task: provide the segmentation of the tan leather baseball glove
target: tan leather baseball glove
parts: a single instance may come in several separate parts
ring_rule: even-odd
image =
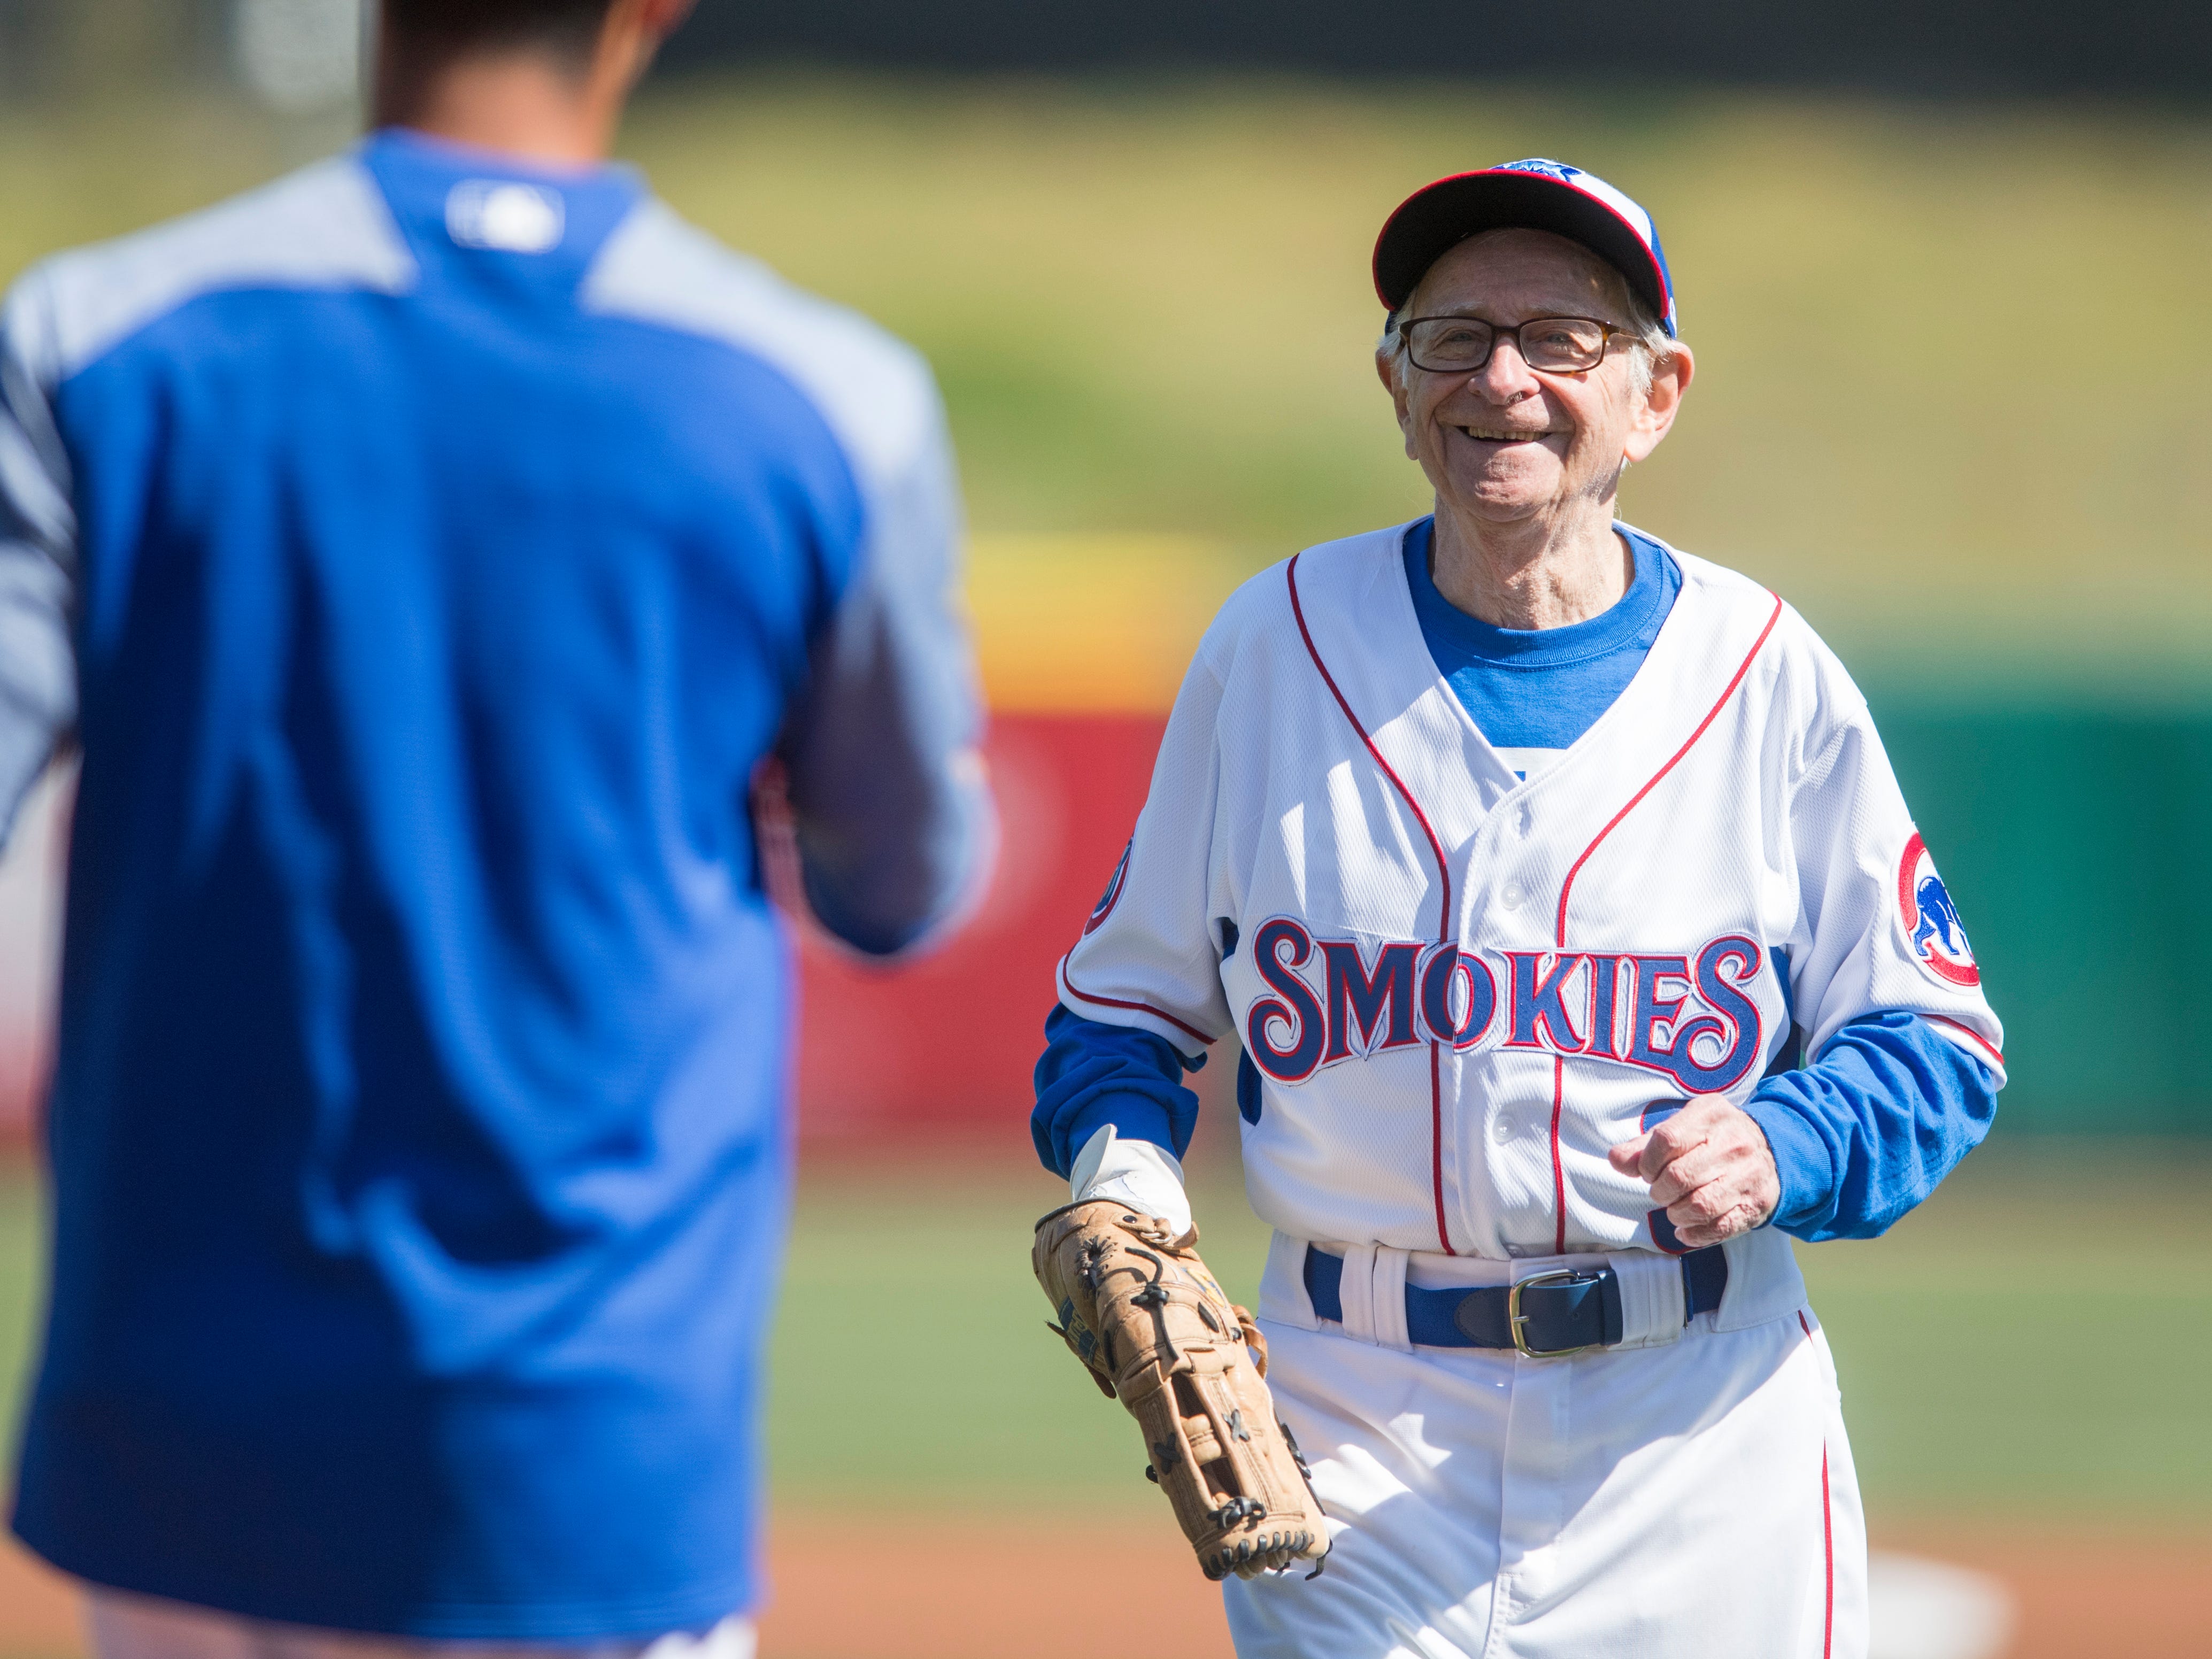
[[[1195,1252],[1196,1229],[1176,1238],[1162,1222],[1116,1203],[1095,1200],[1055,1210],[1038,1222],[1033,1251],[1033,1269],[1059,1317],[1052,1326],[1108,1395],[1118,1397],[1140,1425],[1152,1460],[1145,1474],[1163,1486],[1207,1577],[1254,1577],[1311,1559],[1316,1574],[1330,1545],[1305,1468],[1265,1385],[1266,1345],[1247,1310],[1231,1303]]]

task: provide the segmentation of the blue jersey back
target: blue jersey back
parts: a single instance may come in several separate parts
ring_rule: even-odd
[[[790,766],[808,883],[825,920],[866,950],[896,949],[944,915],[975,854],[975,714],[960,631],[945,613],[957,514],[933,389],[904,349],[706,243],[615,169],[558,177],[388,134],[362,151],[179,228],[49,265],[10,308],[10,343],[33,372],[61,461],[82,749],[52,1141],[58,1200],[53,1313],[21,1466],[18,1530],[58,1565],[100,1583],[283,1620],[433,1636],[569,1640],[711,1623],[752,1599],[756,1412],[785,1194],[788,950],[767,903],[748,799],[757,769],[779,749]],[[38,489],[15,491],[19,549],[37,541]]]

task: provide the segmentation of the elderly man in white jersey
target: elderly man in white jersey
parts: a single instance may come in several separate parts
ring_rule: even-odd
[[[1864,1530],[1831,1358],[1787,1241],[1875,1236],[1919,1202],[1987,1132],[2003,1079],[2001,1032],[1956,913],[1906,809],[1859,690],[1806,623],[1775,594],[1616,519],[1620,475],[1651,456],[1680,414],[1694,368],[1650,217],[1620,191],[1574,167],[1530,160],[1439,179],[1391,214],[1373,255],[1387,324],[1376,362],[1406,446],[1436,492],[1431,516],[1305,550],[1245,584],[1208,630],[1179,696],[1128,854],[1061,970],[1031,1125],[1040,1155],[1081,1200],[1103,1197],[1188,1227],[1180,1165],[1198,1107],[1181,1078],[1233,1037],[1247,1191],[1275,1235],[1260,1293],[1275,1405],[1308,1458],[1332,1541],[1324,1572],[1230,1581],[1226,1611],[1242,1659],[1844,1658],[1866,1651]]]

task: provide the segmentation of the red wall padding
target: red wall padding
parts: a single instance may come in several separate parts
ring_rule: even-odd
[[[864,1146],[945,1132],[1005,1142],[1009,1155],[1026,1155],[1031,1071],[1042,1045],[1042,1025],[1055,999],[1054,969],[1106,887],[1145,799],[1164,719],[1146,715],[997,715],[988,747],[1004,835],[997,876],[981,909],[947,947],[915,965],[888,972],[859,964],[815,937],[804,939],[799,1075],[800,1135],[815,1146]]]

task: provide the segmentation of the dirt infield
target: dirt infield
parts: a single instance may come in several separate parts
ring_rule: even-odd
[[[2042,1525],[2003,1526],[1984,1522],[1946,1526],[1926,1523],[1883,1531],[1878,1540],[1883,1546],[1979,1569],[2002,1581],[2014,1595],[2020,1626],[2005,1659],[2201,1659],[2212,1653],[2212,1534],[2198,1525],[2164,1529],[2141,1525],[2074,1531]]]
[[[70,1659],[84,1651],[78,1613],[78,1598],[71,1583],[27,1553],[9,1537],[0,1537],[0,1654],[9,1659]]]
[[[910,1525],[799,1515],[781,1520],[773,1554],[778,1598],[764,1623],[763,1659],[1122,1659],[1128,1650],[1126,1619],[1101,1628],[1093,1620],[1102,1583],[1119,1582],[1163,1634],[1145,1645],[1148,1659],[1231,1659],[1217,1598],[1171,1539],[1111,1542],[1096,1520],[1076,1513],[988,1519],[916,1516]],[[2212,1651],[2212,1534],[2110,1530],[2077,1533],[1975,1525],[1923,1525],[1885,1534],[1882,1544],[1977,1567],[2006,1582],[2017,1599],[2021,1632],[2006,1659],[2202,1659]],[[69,1583],[11,1546],[0,1550],[0,1659],[82,1659],[76,1595]]]
[[[1120,1571],[1103,1572],[1103,1528],[1081,1516],[927,1522],[895,1547],[871,1547],[824,1517],[786,1517],[775,1552],[778,1601],[765,1622],[763,1659],[1121,1659],[1128,1651],[1126,1620],[1096,1629],[1088,1615],[1108,1580],[1127,1586],[1128,1606],[1144,1605],[1164,1635],[1146,1646],[1148,1659],[1232,1659],[1217,1598],[1171,1537],[1115,1544]],[[1879,1544],[1982,1570],[2002,1580],[2014,1594],[2020,1625],[2005,1659],[2202,1659],[2212,1654],[2212,1534],[2117,1530],[2079,1534],[1981,1523],[1887,1531]],[[1076,1558],[1088,1560],[1079,1579],[1070,1571]]]

